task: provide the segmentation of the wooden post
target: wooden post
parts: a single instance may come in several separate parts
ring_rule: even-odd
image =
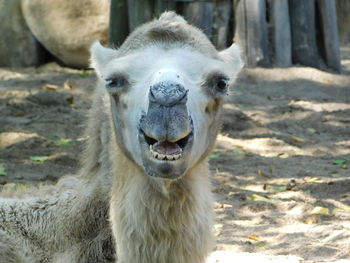
[[[129,25],[129,31],[131,32],[138,26],[142,24],[151,20],[152,16],[152,11],[151,4],[150,0],[141,0],[143,1],[137,0],[127,0],[128,4]]]
[[[175,10],[175,0],[155,0],[155,13],[157,17],[162,13],[165,11],[174,10]]]
[[[212,39],[212,30],[213,16],[214,4],[211,2],[196,2],[192,2],[186,3],[184,14],[185,20],[186,18],[189,23],[193,24],[202,29],[209,39]]]
[[[315,15],[315,0],[289,0],[290,18],[291,23],[292,47],[292,55],[293,63],[300,64],[313,67],[320,68],[320,62],[317,45],[316,38]]]
[[[215,4],[213,19],[213,33],[212,35],[213,41],[216,46],[219,50],[227,47],[229,31],[229,25],[230,17],[232,14],[232,1],[230,0],[223,0],[219,1],[216,1]],[[232,42],[232,39],[230,39],[229,42]]]
[[[348,0],[335,0],[336,6],[337,22],[340,41],[345,43],[349,41],[350,39],[350,15],[349,17],[350,9],[350,1]]]
[[[322,33],[323,38],[322,38],[325,55],[325,61],[327,66],[332,69],[338,72],[341,72],[340,55],[339,38],[338,33],[336,13],[335,1],[331,0],[317,0],[318,7],[319,7],[321,27]]]
[[[235,41],[239,44],[243,51],[245,58],[245,63],[247,67],[266,66],[269,64],[268,51],[267,26],[266,15],[266,4],[265,0],[240,0],[237,5],[235,14],[236,16],[236,28]]]
[[[274,65],[280,67],[287,67],[291,66],[292,62],[291,34],[289,14],[288,0],[270,0],[270,14],[272,26],[272,42],[274,54]]]
[[[128,35],[129,31],[128,21],[128,17],[127,0],[111,0],[110,10],[109,31],[109,44],[110,46],[114,46],[116,47],[121,45]]]

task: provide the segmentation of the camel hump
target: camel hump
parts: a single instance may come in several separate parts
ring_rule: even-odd
[[[175,12],[171,11],[166,11],[161,14],[159,18],[159,21],[166,22],[172,22],[187,23],[182,16],[176,14]]]

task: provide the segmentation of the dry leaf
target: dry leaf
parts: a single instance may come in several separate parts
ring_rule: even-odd
[[[222,229],[224,225],[222,224],[215,224],[214,226],[215,230],[221,230]]]
[[[317,218],[315,215],[310,215],[312,216],[309,216],[304,219],[304,223],[311,225],[316,224],[317,224],[319,220]]]
[[[63,88],[65,90],[73,90],[74,88],[73,84],[68,80],[67,79],[64,83]]]
[[[306,140],[302,138],[295,136],[291,136],[291,138],[294,142],[298,142],[301,143],[306,142]]]
[[[329,213],[329,209],[325,207],[320,206],[316,206],[312,211],[311,213],[314,215],[328,215]]]
[[[348,211],[345,210],[340,208],[336,208],[332,210],[332,214],[334,215],[338,213],[343,213]]]
[[[288,187],[286,186],[273,186],[273,188],[274,192],[278,193],[287,191],[288,189]]]
[[[264,177],[264,174],[263,173],[259,168],[258,173],[259,178],[260,177]]]
[[[209,159],[216,159],[220,157],[220,153],[214,152],[216,153],[211,154],[209,157]]]
[[[279,153],[278,156],[280,158],[285,159],[289,157],[290,156],[286,153]]]
[[[7,176],[7,173],[5,168],[3,164],[0,164],[0,176]]]
[[[30,156],[29,159],[33,161],[39,162],[43,162],[49,160],[49,156]]]
[[[219,204],[217,208],[222,209],[228,208],[232,208],[233,206],[229,204]]]
[[[266,246],[268,244],[264,242],[262,242],[255,245],[260,248],[261,248]]]
[[[55,85],[49,84],[45,84],[42,88],[44,89],[51,90],[55,91],[59,89],[59,87]]]
[[[215,236],[219,236],[220,235],[222,230],[223,230],[224,225],[222,224],[215,224],[214,226],[215,232]]]
[[[315,133],[314,134],[319,132],[315,129],[313,128],[307,128],[307,131],[311,133]]]
[[[336,160],[335,160],[331,163],[334,165],[345,165],[346,164],[346,160],[340,159]]]
[[[262,237],[258,236],[250,235],[252,236],[248,236],[248,239],[256,241],[262,241],[263,240]]]
[[[342,208],[336,208],[332,210],[332,214],[340,213],[344,213],[348,214],[350,211],[350,206],[345,205],[344,204]]]
[[[350,211],[350,206],[346,205],[343,205],[343,209],[348,210]]]
[[[68,146],[73,145],[73,143],[71,139],[60,138],[58,139],[52,139],[51,141],[57,146]]]
[[[67,98],[66,97],[66,101],[70,104],[73,104],[74,102],[74,98],[75,97],[71,96]]]
[[[304,180],[306,183],[324,183],[324,180],[321,179],[316,177],[305,177]]]

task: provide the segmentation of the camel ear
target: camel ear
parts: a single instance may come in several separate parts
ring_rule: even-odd
[[[234,44],[233,43],[230,47],[224,50],[219,52],[219,55],[222,60],[231,68],[236,72],[234,73],[238,73],[244,65],[244,64],[241,57],[241,51],[238,45]]]
[[[101,76],[101,72],[104,66],[110,61],[117,56],[118,51],[114,49],[103,47],[100,42],[96,41],[92,45],[90,49],[91,55],[90,62],[91,60],[91,65],[96,71]]]

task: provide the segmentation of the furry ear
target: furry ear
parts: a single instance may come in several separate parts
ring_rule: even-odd
[[[238,45],[234,44],[233,43],[230,47],[224,50],[219,52],[219,55],[222,60],[237,73],[241,70],[244,65],[244,64],[241,57],[241,51]]]
[[[96,41],[92,45],[90,49],[91,54],[91,58],[90,59],[91,65],[100,76],[101,72],[104,66],[110,61],[117,56],[118,51],[113,49],[102,46],[100,42]]]

